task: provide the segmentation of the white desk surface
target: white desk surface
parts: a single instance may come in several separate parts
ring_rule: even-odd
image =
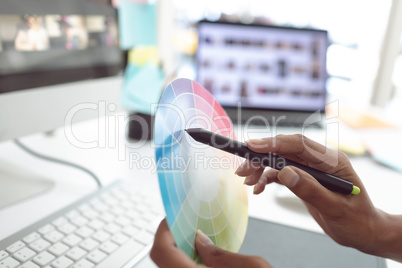
[[[17,164],[28,171],[43,175],[55,181],[55,187],[43,194],[0,210],[0,240],[85,196],[97,188],[91,177],[79,170],[37,159],[23,151],[12,142],[8,141],[0,144],[0,159]],[[108,184],[119,178],[132,179],[138,186],[148,189],[158,189],[157,174],[148,168],[138,168],[135,161],[129,161],[141,155],[142,159],[153,159],[154,151],[150,142],[146,143],[140,148],[135,149],[122,146],[113,146],[115,140],[106,135],[107,139],[104,148],[81,149],[75,146],[66,139],[63,127],[54,132],[54,136],[46,136],[42,134],[37,134],[19,139],[25,144],[34,150],[45,154],[78,163],[93,171],[101,180],[103,184]],[[402,174],[387,168],[375,162],[367,156],[351,158],[352,164],[364,182],[375,205],[388,213],[402,214],[402,198],[400,194],[402,187]],[[280,202],[275,198],[280,185],[271,185],[265,188],[264,193],[257,196],[253,196],[251,186],[249,190],[249,212],[251,216],[306,229],[318,232],[323,232],[318,225],[300,205],[290,206]],[[73,133],[78,140],[87,142],[97,140],[99,136],[105,135],[98,131],[98,120],[91,120],[73,125]],[[150,267],[152,261],[147,257],[135,267]],[[402,267],[402,264],[387,260],[388,267],[393,268]],[[268,136],[260,131],[260,133],[254,133],[251,137]],[[125,133],[120,133],[115,135],[122,137]],[[115,144],[119,144],[117,138]]]

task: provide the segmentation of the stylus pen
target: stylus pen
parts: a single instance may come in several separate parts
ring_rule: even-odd
[[[249,149],[245,143],[239,142],[201,128],[190,128],[185,130],[193,139],[199,142],[213,147],[258,163],[265,167],[270,167],[279,170],[289,165],[294,166],[308,173],[315,178],[318,182],[329,190],[347,195],[349,194],[356,195],[360,194],[360,189],[352,183],[337,177],[288,159],[270,153],[268,154],[263,154],[255,152]]]

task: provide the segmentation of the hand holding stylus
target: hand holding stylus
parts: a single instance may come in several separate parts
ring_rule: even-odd
[[[326,233],[339,244],[355,248],[366,253],[388,257],[392,256],[397,260],[402,260],[402,254],[396,257],[391,253],[396,253],[402,246],[402,227],[394,227],[397,225],[401,226],[402,220],[399,216],[390,215],[374,207],[362,182],[352,167],[348,158],[344,153],[330,149],[301,135],[280,135],[273,138],[268,138],[246,141],[248,148],[258,153],[275,153],[286,158],[344,179],[351,182],[360,188],[361,192],[357,198],[351,195],[342,195],[329,190],[324,187],[310,175],[302,170],[293,166],[284,167],[281,171],[273,169],[265,170],[262,166],[252,165],[247,160],[237,169],[236,174],[245,178],[245,184],[254,186],[254,193],[259,194],[264,191],[266,185],[273,182],[281,183],[287,187],[296,195],[303,200],[310,213]],[[398,242],[390,242],[388,233],[391,230],[400,234]]]
[[[264,191],[266,185],[273,182],[281,183],[302,199],[313,217],[328,235],[341,245],[352,247],[369,254],[388,258],[402,262],[402,215],[392,215],[374,207],[362,182],[354,170],[345,154],[325,147],[300,135],[294,135],[286,136],[282,135],[276,137],[257,140],[251,140],[247,142],[248,148],[258,153],[275,153],[288,159],[347,180],[360,187],[361,193],[357,196],[340,194],[329,190],[307,173],[293,166],[288,166],[279,171],[275,169],[264,170],[262,166],[251,164],[247,160],[237,169],[237,175],[245,177],[246,185],[254,185],[254,194],[259,194]],[[204,240],[197,234],[195,245],[199,254],[206,265],[216,267],[270,267],[270,265],[260,258],[228,252],[218,248]],[[151,257],[159,267],[199,267],[175,246],[174,240],[165,221],[162,221],[156,235]],[[315,156],[312,151],[320,152],[321,157]],[[284,252],[283,256],[291,258]]]

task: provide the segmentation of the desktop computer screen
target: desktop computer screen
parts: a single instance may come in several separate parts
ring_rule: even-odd
[[[65,119],[69,111],[79,104],[86,103],[97,104],[101,101],[118,104],[121,78],[118,74],[123,68],[123,55],[119,47],[117,20],[117,12],[108,1],[92,0],[34,0],[2,0],[0,4],[0,142],[15,139],[30,134],[54,130],[66,124]],[[7,159],[0,159],[0,196],[12,196],[8,198],[0,198],[0,208],[34,193],[24,193],[24,189],[31,189],[35,182],[46,178],[37,178],[22,166],[12,167]],[[98,116],[98,111],[86,109],[74,115],[74,122],[90,119]],[[49,186],[44,183],[44,187],[38,187],[37,193]]]
[[[199,34],[199,45],[197,51],[197,80],[206,87],[225,108],[235,108],[240,104],[242,108],[265,110],[323,111],[325,106],[327,72],[326,71],[326,55],[328,43],[328,39],[326,30],[305,29],[247,24],[201,21],[198,26]]]
[[[85,0],[71,0],[67,1],[55,0],[40,1],[22,0],[2,0],[0,11],[0,93],[8,92],[23,89],[75,81],[80,80],[115,75],[122,69],[122,54],[119,48],[116,11],[112,6],[105,1]]]
[[[88,102],[96,103],[100,100],[108,100],[112,98],[117,104],[121,80],[117,75],[123,70],[123,54],[119,47],[117,16],[116,11],[108,1],[90,0],[43,0],[39,1],[25,0],[3,0],[0,4],[0,141],[7,140],[33,133],[51,130],[63,125],[65,116],[70,109],[79,103]],[[96,112],[88,116],[83,112],[77,116],[77,120],[84,120],[96,116]]]

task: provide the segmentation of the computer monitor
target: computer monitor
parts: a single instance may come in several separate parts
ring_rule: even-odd
[[[91,0],[44,0],[40,1],[24,0],[2,0],[0,11],[0,142],[39,132],[52,130],[64,125],[66,115],[75,105],[86,102],[95,103],[102,101],[118,103],[121,78],[118,74],[123,68],[123,55],[119,48],[116,11],[107,1]],[[0,189],[7,191],[11,188],[23,190],[33,178],[21,178],[22,174],[14,174],[2,158],[0,162]],[[76,114],[74,122],[98,116],[98,112],[87,109]],[[20,187],[14,184],[26,183]]]
[[[326,64],[326,56],[328,44],[327,31],[307,28],[299,28],[264,25],[201,21],[198,26],[199,40],[196,57],[197,65],[197,80],[207,88],[223,106],[232,118],[233,110],[240,106],[244,109],[261,115],[273,111],[287,111],[309,113],[318,111],[323,112],[326,104],[326,83],[327,79]]]

